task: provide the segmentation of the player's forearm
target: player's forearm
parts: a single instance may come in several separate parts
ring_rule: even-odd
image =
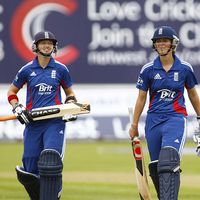
[[[133,116],[132,126],[137,127],[139,122],[140,117],[144,108],[146,102],[147,92],[142,90],[139,90],[139,92],[135,106]]]
[[[140,99],[137,99],[137,102],[136,102],[134,111],[133,116],[133,120],[132,125],[134,126],[138,126],[139,120],[144,108],[145,104],[145,100],[141,101]]]
[[[12,84],[11,84],[7,92],[8,101],[13,107],[17,104],[19,100],[17,96],[17,94],[19,90],[17,87]]]
[[[72,89],[71,87],[69,88],[68,88],[64,90],[66,95],[66,98],[65,103],[66,103],[69,102],[67,103],[75,101],[76,103],[77,100],[75,94]]]
[[[200,102],[198,97],[196,98],[194,98],[190,99],[192,105],[198,117],[199,115],[200,117]]]
[[[131,126],[129,130],[129,134],[131,139],[136,138],[134,137],[139,136],[138,127],[139,120],[143,110],[145,103],[146,98],[140,98],[140,94],[136,102],[135,108],[133,114],[133,120],[131,124]]]
[[[8,99],[8,102],[14,107],[19,101],[16,93],[12,91],[8,91],[7,95]]]
[[[192,105],[197,115],[200,116],[200,101],[199,97],[195,88],[194,88],[190,90],[189,89],[188,94],[189,98]]]

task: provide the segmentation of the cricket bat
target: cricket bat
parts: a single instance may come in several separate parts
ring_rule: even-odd
[[[132,143],[132,149],[134,158],[135,166],[135,172],[136,180],[138,188],[139,193],[141,200],[152,200],[150,193],[148,182],[145,165],[142,149],[142,145],[140,140],[136,137],[132,140],[131,145]]]
[[[138,137],[134,137],[131,141],[133,157],[134,157],[135,169],[135,173],[136,181],[140,197],[141,200],[152,200],[149,188],[149,186],[146,171],[144,159],[141,142]],[[128,108],[130,121],[132,122],[133,112],[132,108]]]
[[[63,117],[67,115],[77,115],[86,114],[90,112],[90,104],[86,103],[77,103],[73,102],[73,103],[62,104],[58,105],[42,107],[40,108],[36,108],[31,110],[30,113],[33,119],[33,121],[48,119],[53,118]],[[0,121],[14,120],[17,117],[14,115],[10,115],[12,116],[4,116],[0,117]]]

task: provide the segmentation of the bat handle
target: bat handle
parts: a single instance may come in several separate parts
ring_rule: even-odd
[[[138,136],[134,136],[136,137],[131,138],[131,141],[140,141],[139,137]]]

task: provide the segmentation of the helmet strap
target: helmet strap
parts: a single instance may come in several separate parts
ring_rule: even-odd
[[[56,54],[57,52],[57,46],[55,43],[53,49],[51,52],[51,53],[47,54],[42,53],[38,48],[38,44],[33,44],[32,47],[32,51],[36,53],[38,53],[43,56],[46,57],[51,57],[52,53],[54,53]]]
[[[162,54],[158,53],[160,57],[161,56],[165,56],[171,51],[172,47],[170,47],[167,52],[168,53]],[[158,52],[157,49],[156,51]]]
[[[43,56],[46,57],[51,57],[51,56],[53,52],[53,50],[51,53],[47,54],[45,54],[38,50],[37,53],[38,53]]]
[[[173,51],[173,45],[170,45],[172,46],[168,49],[167,53],[163,54],[160,54],[154,46],[153,47],[160,57],[161,56],[166,56],[172,49]]]

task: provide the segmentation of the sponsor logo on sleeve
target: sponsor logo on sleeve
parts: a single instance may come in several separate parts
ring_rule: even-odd
[[[143,79],[140,77],[139,76],[137,83],[137,85],[142,85],[143,83]]]

